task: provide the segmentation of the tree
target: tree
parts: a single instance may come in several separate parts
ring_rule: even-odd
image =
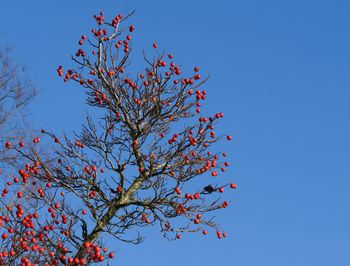
[[[30,80],[26,76],[26,67],[15,64],[10,55],[11,47],[7,47],[0,51],[0,138],[1,142],[24,140],[30,135],[30,128],[25,119],[25,111],[29,102],[30,102],[37,93],[37,91]],[[10,163],[14,163],[14,158],[8,156],[6,149],[2,149],[0,159],[0,168],[5,167]]]
[[[22,178],[18,183],[18,187],[30,181],[40,188],[30,194],[34,202],[24,218],[23,206],[17,206],[16,216],[9,210],[6,217],[0,217],[0,221],[5,221],[4,227],[11,233],[11,237],[3,237],[3,257],[0,262],[7,265],[21,261],[22,265],[79,264],[94,264],[114,257],[114,253],[105,246],[102,236],[107,233],[121,241],[137,244],[143,240],[141,233],[134,230],[156,223],[167,239],[180,239],[185,232],[200,232],[207,234],[206,227],[215,229],[219,238],[227,237],[213,221],[208,213],[228,206],[230,202],[221,200],[220,196],[226,187],[236,188],[235,184],[210,185],[206,182],[196,189],[191,188],[191,181],[207,175],[218,176],[220,171],[224,173],[229,165],[224,159],[228,154],[213,151],[214,144],[221,139],[214,131],[214,124],[224,116],[220,112],[211,117],[200,116],[202,103],[206,98],[207,92],[200,89],[207,79],[202,80],[197,66],[187,78],[183,76],[179,67],[172,61],[173,55],[158,51],[158,45],[154,42],[155,57],[149,58],[144,54],[146,69],[135,76],[127,72],[131,63],[129,58],[132,47],[131,35],[135,26],[123,26],[132,13],[125,17],[120,14],[109,23],[102,13],[94,16],[98,29],[92,29],[92,39],[83,34],[78,43],[82,46],[72,58],[78,68],[65,71],[61,65],[57,73],[66,81],[77,82],[86,90],[87,104],[96,110],[94,116],[88,114],[86,123],[81,130],[72,137],[64,136],[64,142],[53,133],[42,130],[42,135],[52,138],[56,146],[57,160],[56,165],[48,165],[37,151],[38,141],[27,148],[7,143],[7,148],[27,159],[29,163],[19,171]],[[11,255],[4,258],[4,251]],[[226,136],[227,140],[231,140],[231,136]]]
[[[22,148],[24,144],[32,139],[34,131],[28,118],[28,105],[38,93],[33,83],[28,77],[26,68],[22,65],[16,64],[11,55],[12,49],[9,45],[0,49],[0,139],[2,143],[6,143],[0,150],[0,170],[2,185],[9,186],[13,185],[11,181],[15,169],[24,163],[22,159],[18,154],[7,152],[11,146],[11,142],[17,142]],[[16,194],[11,192],[8,188],[3,189],[2,198],[6,197],[8,201],[1,200],[0,211],[0,215],[4,214],[16,206],[24,206],[28,207],[32,201],[29,196],[29,191],[35,189],[35,184],[23,183],[17,189]],[[39,151],[49,166],[50,162],[47,152]],[[9,216],[5,217],[1,216],[0,229],[4,220],[7,223],[11,223]],[[16,176],[13,180],[17,184],[19,180]],[[5,232],[2,236],[4,240],[7,236]],[[6,249],[7,246],[2,245],[1,250]],[[8,231],[12,232],[13,228]],[[34,142],[38,141],[35,138]],[[0,255],[7,255],[5,253]]]
[[[28,141],[33,135],[33,131],[26,114],[28,110],[28,105],[38,93],[31,81],[27,76],[27,69],[22,65],[16,64],[11,55],[12,48],[9,46],[0,49],[0,139],[2,143],[9,142],[13,142]],[[0,150],[0,175],[5,168],[10,171],[19,166],[21,162],[16,154],[9,154],[3,145]],[[21,199],[12,198],[10,206],[13,206],[26,198],[26,186],[21,187],[21,192],[25,196]],[[2,183],[4,184],[10,180],[9,175],[2,175]],[[0,214],[2,214],[4,209],[0,207]]]

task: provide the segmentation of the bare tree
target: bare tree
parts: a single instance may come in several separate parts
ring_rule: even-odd
[[[31,128],[29,124],[26,120],[26,115],[25,111],[29,103],[37,93],[37,91],[33,84],[27,76],[26,70],[24,66],[16,64],[10,55],[11,51],[10,46],[0,50],[0,139],[3,143],[8,142],[16,142],[28,140],[28,138],[31,134]],[[10,156],[6,151],[5,147],[3,147],[0,152],[0,168],[7,167],[10,163],[14,163],[15,158]]]

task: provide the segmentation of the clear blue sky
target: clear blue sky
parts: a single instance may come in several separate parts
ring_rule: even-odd
[[[93,24],[92,15],[102,10],[109,17],[136,9],[132,22],[136,27],[134,39],[138,49],[145,47],[151,51],[151,44],[156,41],[162,49],[167,47],[188,70],[197,64],[203,73],[211,73],[211,78],[205,87],[208,91],[207,112],[224,112],[225,116],[218,131],[231,134],[233,138],[228,149],[231,166],[225,177],[237,183],[239,188],[232,196],[233,201],[229,208],[217,216],[217,220],[229,235],[227,239],[218,240],[213,233],[205,237],[199,234],[185,234],[182,240],[169,243],[158,234],[158,228],[150,229],[147,240],[138,247],[115,244],[119,250],[113,265],[130,266],[138,265],[153,266],[197,265],[242,266],[350,266],[349,250],[350,246],[350,125],[349,120],[350,74],[350,1],[299,0],[291,1],[248,0],[234,1],[92,1],[88,0],[60,1],[20,1],[1,2],[0,41],[13,43],[16,60],[26,64],[42,92],[31,107],[31,113],[36,126],[60,132],[79,128],[84,117],[83,95],[80,86],[63,84],[56,71],[58,65],[70,66],[70,56],[77,47],[77,41],[82,33],[88,33]]]

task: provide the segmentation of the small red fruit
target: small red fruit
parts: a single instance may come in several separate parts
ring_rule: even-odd
[[[230,184],[230,186],[232,189],[236,189],[237,187],[237,185],[235,184]]]

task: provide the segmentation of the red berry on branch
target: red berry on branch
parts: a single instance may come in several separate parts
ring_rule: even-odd
[[[235,184],[230,184],[230,186],[232,189],[236,189],[237,187],[237,185]]]

